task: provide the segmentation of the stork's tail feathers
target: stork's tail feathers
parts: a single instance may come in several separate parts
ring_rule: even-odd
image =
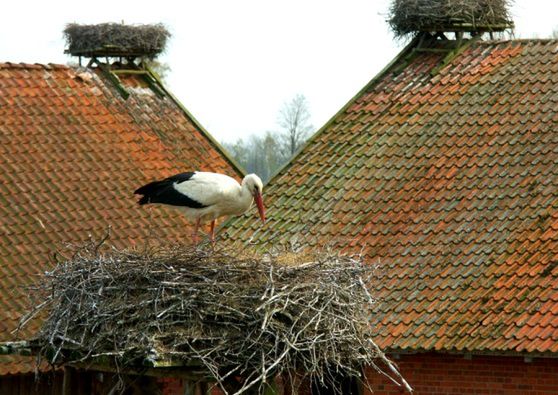
[[[147,196],[142,196],[140,200],[139,199],[138,203],[141,207],[141,205],[149,204],[150,202],[150,198]]]

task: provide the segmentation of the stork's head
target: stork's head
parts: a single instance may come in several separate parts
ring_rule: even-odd
[[[265,216],[265,211],[263,203],[262,193],[263,189],[263,184],[260,178],[255,174],[249,174],[244,177],[242,184],[243,186],[248,189],[253,196],[255,202],[261,219],[264,224],[266,219]]]

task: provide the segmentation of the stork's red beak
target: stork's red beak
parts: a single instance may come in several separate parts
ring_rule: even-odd
[[[254,194],[254,198],[260,217],[263,223],[265,224],[266,220],[265,213],[262,196],[260,192],[256,191]]]

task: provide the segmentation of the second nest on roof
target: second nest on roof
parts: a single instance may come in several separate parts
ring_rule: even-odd
[[[463,31],[472,32],[501,31],[513,27],[509,11],[511,0],[392,0],[388,21],[395,35],[400,37],[421,32]]]
[[[389,364],[372,339],[375,329],[369,324],[374,302],[366,287],[374,280],[374,268],[355,257],[324,253],[316,255],[286,254],[278,255],[240,254],[234,249],[215,251],[184,246],[174,246],[145,250],[98,252],[96,245],[80,249],[69,258],[62,261],[38,283],[33,302],[38,307],[30,315],[43,314],[47,317],[35,342],[44,358],[55,364],[110,359],[118,366],[173,364],[202,367],[224,390],[226,376],[243,377],[238,391],[242,392],[280,374],[306,375],[333,386],[335,371],[360,378],[362,365],[375,366],[379,360]]]
[[[145,25],[129,25],[114,23],[106,23],[91,25],[82,25],[73,23],[67,25],[64,31],[64,34],[68,47],[66,51],[72,55],[77,56],[106,56],[111,57],[142,56],[152,59],[156,57],[164,51],[166,46],[167,41],[170,37],[170,33],[163,24]]]

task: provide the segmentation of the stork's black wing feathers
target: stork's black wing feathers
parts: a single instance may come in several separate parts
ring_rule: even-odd
[[[196,172],[185,172],[183,173],[177,174],[164,179],[165,180],[154,181],[143,186],[137,189],[134,193],[135,194],[143,195],[150,194],[157,191],[160,187],[166,184],[171,185],[176,182],[179,183],[190,180]]]
[[[163,180],[151,182],[137,189],[133,194],[143,195],[138,203],[141,205],[152,203],[160,203],[164,204],[194,208],[198,209],[207,207],[209,207],[177,191],[174,187],[174,183],[181,183],[190,180],[196,172],[185,172],[167,178]]]

